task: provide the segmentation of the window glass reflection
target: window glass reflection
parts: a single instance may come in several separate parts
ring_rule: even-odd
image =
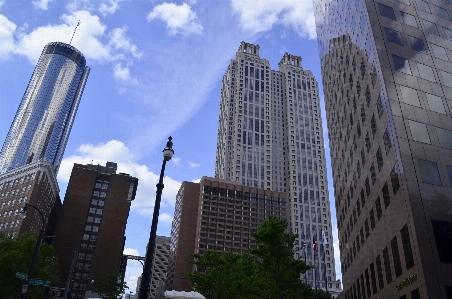
[[[445,34],[448,39],[452,39],[452,30],[449,29],[445,27],[443,27]]]
[[[446,169],[448,174],[449,180],[451,186],[452,188],[452,166],[446,165]]]
[[[408,121],[412,137],[412,139],[416,141],[430,144],[430,140],[426,124],[410,120]]]
[[[408,60],[402,57],[396,55],[392,55],[393,60],[394,64],[395,70],[411,75],[412,74],[411,69],[409,65]]]
[[[407,25],[418,28],[417,21],[416,23],[416,18],[412,15],[402,11],[400,11],[400,12],[403,22]]]
[[[396,31],[385,27],[385,30],[388,41],[389,41],[396,44],[403,46],[402,40],[399,32]]]
[[[408,36],[412,49],[421,52],[425,52],[425,48],[423,40],[412,36]]]
[[[441,70],[440,73],[442,77],[443,81],[443,84],[447,86],[452,88],[452,74]]]
[[[431,12],[429,6],[427,2],[421,0],[417,0],[415,1],[418,8],[422,10],[430,13]]]
[[[394,20],[396,20],[396,19],[393,8],[383,4],[379,3],[378,4],[379,10],[381,15],[387,18]]]
[[[442,128],[436,128],[438,139],[440,143],[441,146],[445,148],[452,149],[452,131],[447,130]]]
[[[400,88],[402,95],[403,102],[404,102],[407,104],[413,105],[419,107],[421,107],[418,95],[417,90],[408,87],[402,86],[400,86]]]
[[[434,162],[418,159],[418,162],[422,180],[423,183],[431,184],[441,186],[441,181],[438,170],[437,164]]]
[[[436,11],[438,16],[442,18],[450,21],[450,17],[448,11],[445,9],[441,7],[437,6],[435,6]]]
[[[434,44],[430,44],[432,49],[435,56],[436,57],[443,60],[448,61],[449,61],[447,54],[445,49],[441,47]]]
[[[436,24],[426,20],[422,20],[424,24],[425,30],[427,32],[431,34],[433,34],[437,36],[440,36]]]
[[[427,93],[426,92],[426,96],[429,107],[432,111],[444,114],[446,114],[446,113],[441,97],[431,94]]]
[[[436,82],[432,67],[419,63],[417,63],[418,68],[420,77],[426,80],[433,81],[431,82]]]

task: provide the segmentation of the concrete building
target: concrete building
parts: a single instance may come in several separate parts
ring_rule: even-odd
[[[255,241],[250,236],[250,231],[254,231],[258,226],[268,215],[272,214],[282,218],[287,218],[286,193],[244,186],[237,182],[207,177],[203,177],[199,183],[183,182],[177,195],[171,233],[171,247],[168,269],[166,279],[166,290],[184,291],[189,289],[189,281],[185,271],[193,271],[193,266],[188,262],[192,259],[191,254],[202,253],[206,250],[215,250],[219,252],[228,252],[239,253],[255,247]]]
[[[285,53],[280,62],[278,71],[271,70],[268,60],[259,57],[259,46],[242,42],[234,59],[230,62],[222,81],[216,159],[215,177],[238,182],[245,186],[281,192],[285,192],[289,210],[288,217],[290,230],[299,236],[296,241],[297,246],[307,241],[307,263],[312,265],[316,254],[316,267],[324,270],[323,252],[326,251],[327,280],[330,288],[340,288],[340,284],[336,282],[334,255],[333,247],[329,245],[315,252],[311,250],[311,243],[314,238],[319,242],[322,229],[331,245],[333,242],[323,135],[317,82],[311,71],[302,69],[302,57]],[[317,287],[326,287],[324,272],[316,271]],[[314,288],[314,270],[309,270],[307,281]],[[305,252],[301,249],[295,256],[300,257]]]
[[[59,42],[52,42],[45,46],[36,66],[0,152],[0,174],[36,161],[47,161],[51,163],[55,173],[57,173],[61,162],[79,104],[90,70],[82,53],[71,45]]]
[[[150,280],[150,299],[162,299],[162,290],[162,286],[165,282],[168,265],[168,261],[170,252],[170,248],[171,238],[162,236],[156,236],[154,255],[153,260],[152,274]]]
[[[112,162],[107,162],[106,166],[74,164],[65,197],[57,229],[55,243],[55,255],[58,259],[62,283],[61,287],[68,286],[73,298],[84,298],[85,291],[93,291],[97,280],[120,271],[120,264],[123,254],[125,239],[125,231],[131,203],[135,196],[139,179],[123,173],[116,174],[117,164]],[[88,283],[94,279],[94,284]]]
[[[451,1],[421,0],[399,0],[333,1],[315,0],[314,4],[323,78],[333,170],[333,175],[345,298],[452,298],[452,212],[452,62],[452,24],[450,16],[452,10]]]
[[[46,229],[43,240],[47,242],[52,242],[52,238],[46,238],[54,235],[56,221],[58,214],[58,210],[61,206],[61,201],[59,197],[59,189],[54,171],[51,162],[38,161],[15,169],[0,175],[0,233],[16,237],[25,232],[30,231],[39,231],[42,226],[42,219],[38,211],[32,208],[28,209],[26,218],[22,220],[19,214],[20,210],[28,203],[40,209],[44,216],[46,223]]]

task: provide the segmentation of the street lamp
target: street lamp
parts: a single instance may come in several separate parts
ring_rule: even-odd
[[[165,148],[163,150],[163,161],[159,181],[157,185],[156,197],[153,216],[149,242],[145,258],[145,262],[140,289],[140,299],[147,299],[149,291],[150,275],[151,275],[156,235],[159,213],[162,191],[164,187],[163,180],[166,162],[170,160],[174,154],[174,150],[172,148],[172,137],[170,136],[167,143]]]
[[[35,249],[33,256],[32,261],[30,265],[28,276],[28,280],[27,278],[26,283],[25,293],[22,293],[22,299],[26,299],[27,298],[28,286],[29,282],[32,278],[34,268],[37,258],[42,238],[44,232],[45,224],[45,219],[43,213],[36,207],[32,205],[27,203],[22,209],[20,212],[20,218],[25,219],[27,215],[27,211],[29,206],[33,208],[39,212],[42,218],[42,226],[39,232],[39,234]]]

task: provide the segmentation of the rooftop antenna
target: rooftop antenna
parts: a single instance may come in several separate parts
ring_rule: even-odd
[[[79,20],[74,30],[73,34],[71,38],[70,45],[71,45],[73,38],[77,29],[81,22],[79,21],[81,20]]]

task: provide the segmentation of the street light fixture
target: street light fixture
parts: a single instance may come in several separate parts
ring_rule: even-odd
[[[162,191],[164,187],[163,180],[166,162],[170,160],[174,154],[174,150],[172,148],[172,137],[170,136],[166,145],[162,152],[163,152],[163,161],[160,175],[159,182],[156,186],[157,188],[156,193],[156,197],[153,216],[149,242],[145,258],[145,262],[144,269],[142,276],[140,291],[140,299],[147,299],[150,291],[149,286],[153,260],[156,235],[159,213]]]
[[[26,292],[22,294],[22,299],[26,299],[28,294],[27,292],[28,290],[28,286],[29,282],[32,278],[33,273],[39,250],[45,228],[45,219],[43,213],[36,207],[32,205],[27,203],[22,209],[20,212],[20,217],[24,220],[27,216],[28,207],[32,207],[40,213],[42,220],[42,226],[39,232],[39,234],[35,249],[30,267],[29,269],[28,278],[26,282],[27,287],[25,288]]]

